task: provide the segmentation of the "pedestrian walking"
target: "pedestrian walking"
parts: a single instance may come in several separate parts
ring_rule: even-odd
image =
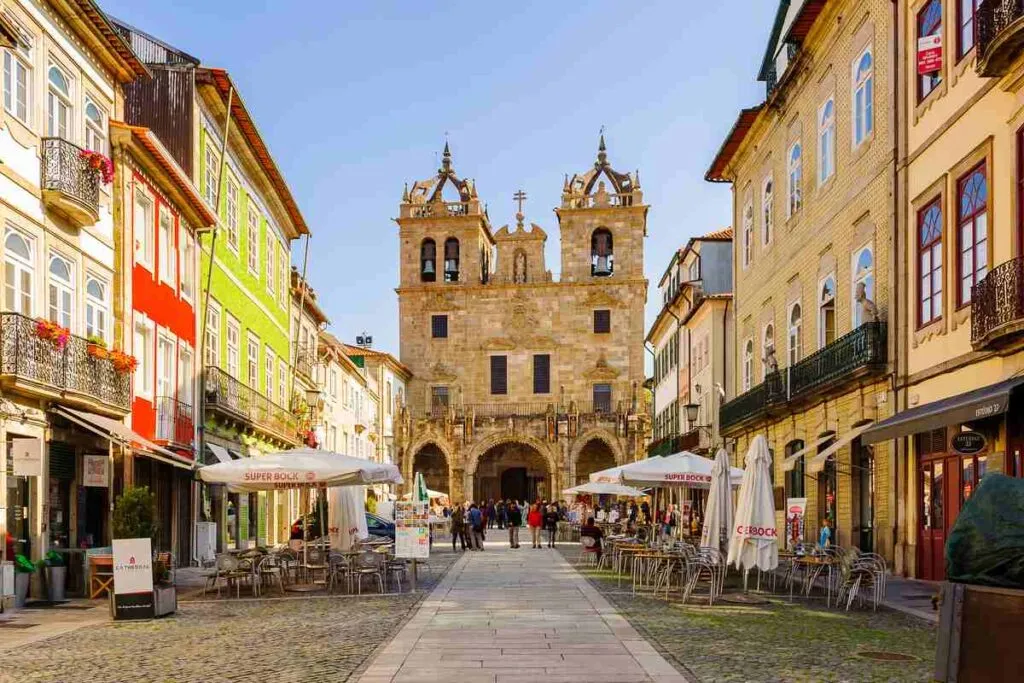
[[[497,526],[499,530],[503,530],[505,528],[507,511],[506,508],[506,502],[500,499],[499,499],[495,506],[496,517],[497,521]]]
[[[548,534],[548,548],[554,548],[557,531],[558,527],[559,517],[556,505],[549,505],[543,519],[543,525]]]
[[[452,510],[450,519],[453,553],[456,549],[457,541],[461,541],[461,550],[465,552],[467,545],[466,531],[464,511],[462,505],[458,505]]]
[[[523,517],[521,509],[514,500],[509,502],[508,506],[506,509],[508,517],[508,527],[510,548],[519,548],[519,532]]]
[[[483,544],[484,516],[477,504],[472,503],[468,515],[468,523],[470,528],[471,540],[471,550],[483,551]]]
[[[531,507],[527,517],[527,523],[530,529],[531,534],[532,546],[535,550],[541,548],[540,539],[540,533],[543,522],[543,514],[538,503],[534,503]]]

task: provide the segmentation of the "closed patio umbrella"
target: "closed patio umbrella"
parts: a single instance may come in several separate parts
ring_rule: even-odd
[[[728,562],[747,572],[754,568],[769,572],[778,566],[778,543],[772,487],[769,472],[771,457],[766,439],[759,434],[753,439],[745,459],[745,465],[731,537],[729,543]]]
[[[705,509],[705,514],[700,546],[713,548],[719,550],[727,550],[733,523],[733,512],[730,479],[729,474],[731,469],[726,451],[720,448],[717,452],[712,469],[712,480]]]
[[[367,527],[364,507],[365,493],[365,488],[361,486],[350,486],[346,487],[332,487],[328,489],[328,530],[331,550],[349,551],[356,542],[369,536]]]

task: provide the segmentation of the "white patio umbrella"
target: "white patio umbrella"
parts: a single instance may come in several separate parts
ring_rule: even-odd
[[[705,509],[705,514],[700,545],[720,550],[727,549],[733,522],[733,513],[731,489],[729,473],[731,469],[726,451],[720,448],[716,454],[712,470],[712,480]]]
[[[367,527],[364,507],[365,493],[365,488],[361,486],[349,486],[345,487],[332,487],[328,489],[328,531],[331,549],[345,551],[350,550],[356,542],[369,536]]]
[[[628,485],[641,486],[678,486],[705,489],[710,488],[712,481],[712,471],[714,464],[712,460],[689,452],[685,451],[656,460],[650,459],[622,471],[621,482]],[[738,468],[729,468],[731,486],[738,486],[742,480],[743,471]]]
[[[769,472],[771,457],[766,439],[760,435],[753,439],[745,459],[745,466],[732,533],[729,544],[728,562],[747,572],[754,567],[768,572],[778,567],[778,540],[771,482]]]
[[[563,494],[573,495],[578,494],[603,495],[611,495],[629,497],[641,497],[647,494],[643,491],[635,488],[613,483],[593,482],[590,482],[563,490]]]
[[[248,492],[361,485],[379,483],[403,483],[398,467],[390,464],[379,463],[321,450],[301,448],[293,450],[246,458],[206,466],[199,469],[199,479],[212,484],[225,484],[231,492]]]
[[[663,459],[662,456],[654,456],[647,459],[598,471],[590,474],[588,479],[592,483],[607,483],[622,484],[622,473],[627,470],[647,464],[654,461]]]

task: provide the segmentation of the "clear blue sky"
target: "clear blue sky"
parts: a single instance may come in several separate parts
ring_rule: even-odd
[[[338,337],[350,341],[364,329],[375,336],[375,347],[397,352],[398,238],[395,222],[404,182],[432,176],[448,131],[456,172],[475,179],[495,228],[514,221],[513,193],[521,187],[527,192],[526,217],[548,231],[547,263],[557,278],[559,241],[554,207],[558,205],[564,175],[586,170],[595,160],[598,132],[605,125],[610,162],[621,171],[638,169],[650,209],[645,259],[650,288],[647,310],[648,325],[659,309],[656,285],[673,251],[691,237],[730,224],[730,187],[705,183],[702,177],[740,108],[761,102],[764,89],[755,79],[777,3],[770,0],[662,0],[633,3],[598,0],[570,5],[558,2],[260,2],[256,0],[99,0],[104,10],[200,58],[205,64],[229,69],[313,231],[309,277]],[[296,246],[292,262],[300,264],[301,248]]]

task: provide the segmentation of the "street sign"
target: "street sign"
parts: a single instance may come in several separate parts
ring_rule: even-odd
[[[918,39],[917,57],[918,75],[924,75],[941,71],[943,54],[942,37],[940,33],[935,35],[923,36]]]

